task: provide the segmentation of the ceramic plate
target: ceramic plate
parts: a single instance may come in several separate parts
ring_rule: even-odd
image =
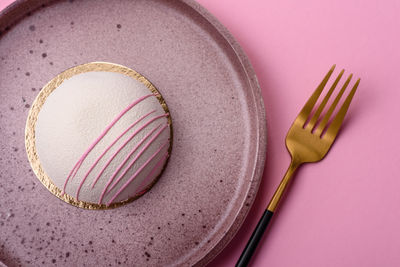
[[[130,266],[204,265],[217,255],[231,239],[242,223],[255,197],[261,177],[265,158],[266,138],[264,107],[255,74],[242,50],[225,28],[195,1],[129,0],[65,1],[23,0],[15,3],[0,13],[0,187],[0,247],[0,260],[9,265],[48,265],[113,266],[119,264]],[[53,196],[32,173],[24,147],[24,129],[29,108],[41,87],[63,70],[76,65],[94,61],[104,61],[125,65],[147,77],[159,90],[168,104],[173,119],[174,135],[172,154],[168,166],[157,184],[141,198],[120,208],[109,210],[85,210],[69,205]]]

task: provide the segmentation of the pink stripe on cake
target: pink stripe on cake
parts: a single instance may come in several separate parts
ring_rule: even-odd
[[[151,181],[146,181],[149,179],[154,176],[154,174],[159,168],[164,163],[168,156],[168,151],[156,164],[150,172],[145,179],[144,178],[138,187],[138,189],[135,194],[136,195],[140,195],[144,193],[144,191],[150,182],[153,182]]]
[[[137,134],[144,129],[150,124],[156,120],[163,117],[167,117],[169,115],[167,114],[162,114],[164,115],[160,115],[153,118],[137,130],[131,135],[128,139],[118,150],[107,162],[96,177],[93,183],[92,184],[92,188],[93,188],[112,160],[116,155],[126,144],[128,142]]]
[[[153,118],[133,133],[128,139],[118,150],[109,160],[96,177],[91,187],[93,188],[105,170],[112,160],[116,155],[126,144],[128,142],[142,130],[148,126],[150,124],[156,120],[163,117],[167,117],[169,115],[167,114],[162,114],[164,115],[160,115]]]
[[[115,177],[129,159],[136,151],[147,139],[149,137],[162,125],[159,125],[148,133],[141,141],[136,144],[136,145],[131,151],[128,155],[117,168],[114,172],[110,179],[109,179],[108,183],[111,183]]]
[[[122,191],[126,189],[129,185],[137,176],[155,157],[159,154],[161,150],[169,144],[169,140],[163,144],[145,163],[132,175],[129,179],[117,192],[111,199],[107,204],[108,207],[119,195],[120,195]]]
[[[119,114],[106,128],[102,133],[89,147],[84,153],[78,161],[76,165],[74,167],[72,171],[71,171],[64,184],[63,191],[62,193],[64,194],[66,187],[67,184],[70,178],[73,179],[82,163],[91,151],[97,144],[108,132],[116,123],[121,117],[136,105],[147,98],[153,96],[155,96],[155,94],[150,94],[141,97],[132,103]],[[74,173],[74,169],[76,170]]]
[[[109,191],[108,188],[113,181],[115,177],[119,172],[132,155],[144,142],[154,131],[154,130],[150,133],[134,147],[130,153],[120,165],[111,177],[103,190],[98,203],[101,204],[104,197],[111,189],[115,187],[115,186],[132,166],[136,161],[153,142],[168,126],[168,124],[167,124],[158,131],[146,145],[135,157],[129,165],[125,170],[122,175],[120,175],[116,182],[112,185],[112,187]]]
[[[136,161],[154,141],[162,132],[164,130],[169,126],[167,125],[166,125],[148,142],[150,143],[146,144],[138,154],[132,161],[125,169],[123,173],[119,176],[115,183],[107,190],[107,193],[113,189],[116,185],[123,177],[133,165]]]
[[[116,138],[104,151],[96,160],[89,169],[85,175],[78,189],[77,197],[78,199],[80,188],[90,173],[101,159],[111,148],[114,144],[132,128],[145,118],[156,111],[157,110],[154,110],[150,112],[141,117],[136,121],[130,125],[127,129]]]
[[[161,117],[164,117],[168,115],[164,114],[163,114],[152,119],[144,125],[139,129],[134,132],[117,150],[109,159],[101,170],[93,184],[94,185],[98,180],[105,170],[109,165],[112,161],[117,155],[140,131],[146,127],[151,123],[157,119]],[[79,197],[79,193],[84,182],[85,182],[85,181],[86,176],[81,182],[78,188],[76,196],[77,200],[79,200],[78,197]]]

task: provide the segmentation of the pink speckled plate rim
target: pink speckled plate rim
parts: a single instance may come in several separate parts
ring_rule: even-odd
[[[217,256],[230,241],[237,232],[243,223],[255,199],[261,180],[263,173],[266,156],[267,142],[267,133],[265,109],[261,91],[256,74],[248,58],[239,44],[232,35],[213,15],[197,2],[193,0],[176,0],[185,4],[194,10],[210,23],[229,44],[235,53],[245,72],[250,86],[252,89],[251,93],[255,104],[255,115],[254,120],[257,125],[257,140],[254,140],[257,146],[254,167],[250,186],[242,201],[241,206],[230,226],[224,228],[228,230],[224,233],[217,235],[220,239],[216,245],[204,254],[204,252],[193,255],[188,261],[192,263],[196,266],[204,266]],[[44,4],[57,1],[58,0],[17,0],[11,4],[0,12],[0,29],[12,25],[22,18],[27,12],[32,11]],[[252,204],[247,206],[244,202]]]

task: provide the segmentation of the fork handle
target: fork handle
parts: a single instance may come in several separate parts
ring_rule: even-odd
[[[251,258],[269,223],[285,191],[288,186],[291,179],[297,168],[300,166],[301,162],[297,161],[298,160],[293,157],[290,165],[281,182],[275,192],[267,208],[264,212],[250,238],[237,263],[236,262],[236,267],[243,267],[247,266]]]
[[[266,209],[263,214],[258,223],[249,240],[238,261],[235,266],[238,267],[243,267],[247,266],[252,256],[256,249],[256,248],[264,233],[274,213],[270,210]]]

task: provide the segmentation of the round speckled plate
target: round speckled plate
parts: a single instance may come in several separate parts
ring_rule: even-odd
[[[103,266],[120,264],[131,266],[205,265],[229,242],[242,223],[255,197],[264,165],[266,138],[264,108],[256,77],[245,55],[226,29],[199,5],[192,0],[114,0],[47,1],[43,0],[20,0],[0,13],[0,212],[0,260],[9,265],[45,264]],[[94,61],[103,61],[121,64],[134,69],[145,76],[159,89],[169,106],[174,122],[174,142],[170,161],[162,177],[152,190],[132,203],[113,210],[83,210],[64,203],[52,195],[34,176],[30,168],[24,148],[24,128],[29,108],[39,89],[60,72],[75,65]]]

